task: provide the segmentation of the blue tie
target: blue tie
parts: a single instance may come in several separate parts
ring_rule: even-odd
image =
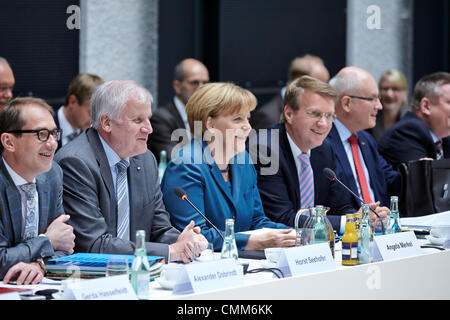
[[[26,197],[25,204],[26,211],[24,232],[23,236],[23,240],[28,240],[37,237],[38,233],[38,219],[35,195],[36,191],[36,183],[28,183],[19,186],[21,190],[25,193]]]
[[[117,233],[117,237],[121,238],[125,240],[129,240],[129,199],[128,194],[127,171],[128,164],[125,160],[121,160],[116,164],[118,171],[116,186],[116,193],[118,213]]]
[[[303,153],[298,156],[301,163],[299,178],[300,196],[300,202],[301,208],[309,208],[314,206],[314,183],[313,172],[310,163],[309,157],[307,153]]]

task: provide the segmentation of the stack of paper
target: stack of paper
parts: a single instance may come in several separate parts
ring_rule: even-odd
[[[63,257],[49,260],[45,267],[46,271],[46,277],[52,279],[79,278],[85,279],[103,277],[106,273],[106,267],[108,259],[113,255],[109,254],[85,253],[77,253]],[[162,265],[165,263],[164,257],[156,256],[148,256],[151,274],[150,275],[152,280],[160,275]],[[124,257],[128,260],[129,267],[131,271],[131,265],[134,258],[133,255],[114,255],[119,256]]]

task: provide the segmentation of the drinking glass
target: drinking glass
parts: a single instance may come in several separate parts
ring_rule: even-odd
[[[126,257],[114,255],[111,255],[108,259],[107,265],[106,268],[106,276],[112,276],[128,274],[129,272],[129,267],[128,260]]]

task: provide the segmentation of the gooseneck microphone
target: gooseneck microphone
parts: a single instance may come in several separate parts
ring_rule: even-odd
[[[225,241],[223,236],[222,234],[216,226],[199,210],[188,198],[184,190],[183,189],[179,187],[175,187],[173,190],[176,196],[182,200],[185,200],[192,208],[196,210],[196,212],[200,214],[200,216],[204,218],[206,221],[206,222],[210,224],[215,231],[216,229],[216,231],[222,239],[224,241]]]
[[[341,181],[338,179],[335,173],[332,169],[328,168],[323,168],[323,173],[328,179],[332,181],[336,181],[348,191],[358,200],[363,204],[366,204],[363,199],[362,199],[357,195]],[[382,234],[385,234],[385,231],[383,222],[381,218],[376,211],[369,206],[370,209],[376,216],[380,221],[381,222]]]

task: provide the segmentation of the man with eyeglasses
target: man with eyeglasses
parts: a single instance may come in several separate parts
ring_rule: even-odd
[[[334,87],[338,93],[338,98],[336,104],[336,118],[327,139],[333,146],[336,157],[336,164],[340,173],[337,173],[338,178],[366,203],[370,203],[374,209],[378,211],[383,218],[389,215],[390,196],[400,194],[401,179],[399,173],[393,169],[377,151],[377,145],[374,139],[366,130],[375,126],[378,111],[382,109],[377,83],[372,75],[363,69],[354,66],[342,68],[335,77],[330,80],[330,85]],[[359,200],[352,198],[354,205],[361,205]]]
[[[1,154],[0,167],[0,277],[6,283],[15,280],[17,284],[34,284],[40,282],[44,275],[44,261],[50,258],[73,253],[75,235],[72,227],[67,224],[69,216],[64,214],[62,202],[62,169],[52,160],[62,131],[57,129],[53,117],[53,110],[45,101],[35,98],[18,98],[10,101],[0,113]]]
[[[205,65],[196,59],[186,58],[176,65],[174,72],[173,88],[175,92],[175,96],[164,106],[157,109],[151,118],[151,122],[153,129],[153,133],[148,136],[148,148],[154,154],[159,164],[161,151],[166,151],[168,162],[171,158],[171,153],[173,148],[179,143],[186,143],[190,138],[190,130],[185,109],[188,100],[199,87],[209,81],[209,74]],[[172,133],[178,129],[183,129],[176,133],[172,140]]]
[[[258,173],[258,185],[265,213],[273,221],[280,222],[293,227],[298,209],[321,205],[331,208],[328,216],[335,230],[342,233],[345,225],[341,223],[346,213],[355,213],[359,206],[352,206],[350,196],[340,188],[337,182],[328,180],[323,174],[324,168],[336,169],[334,153],[330,144],[323,143],[331,127],[335,112],[334,102],[337,95],[336,91],[326,83],[309,76],[303,76],[293,81],[287,88],[284,103],[283,122],[268,129],[266,135],[264,130],[260,130],[256,140],[252,136],[249,141],[249,151],[255,163],[255,167]],[[304,218],[301,218],[300,225],[304,224]]]
[[[409,112],[396,124],[389,129],[382,137],[379,144],[379,151],[386,159],[390,163],[395,167],[404,162],[425,159],[441,159],[450,158],[450,74],[446,72],[438,72],[422,77],[415,86],[413,97],[411,104],[411,112]]]

